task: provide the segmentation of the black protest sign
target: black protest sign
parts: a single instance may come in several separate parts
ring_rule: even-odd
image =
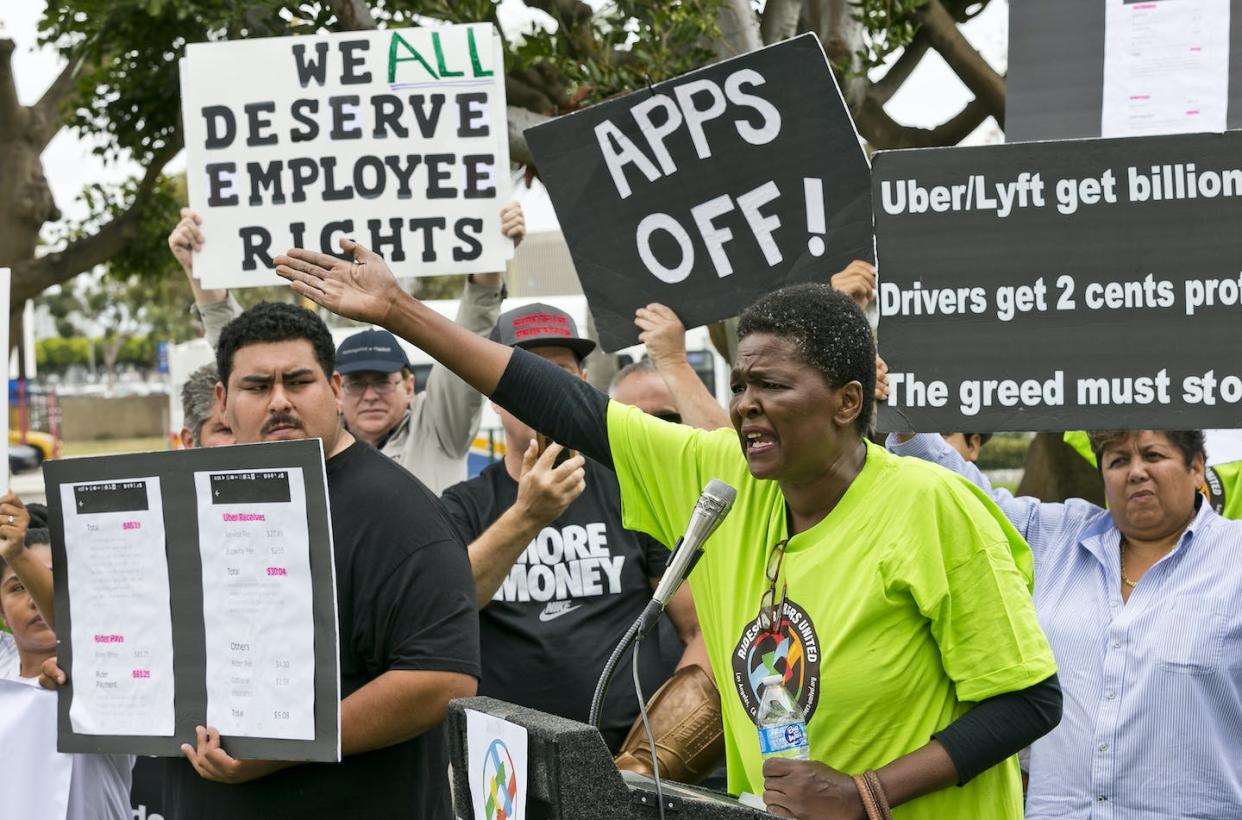
[[[206,287],[242,287],[283,283],[271,270],[273,257],[294,246],[339,254],[338,238],[347,235],[385,256],[398,277],[503,270],[513,244],[501,234],[499,210],[509,197],[509,158],[502,47],[490,24],[470,24],[190,44],[180,70],[187,153],[187,185],[191,206],[203,216],[204,247],[195,260],[195,273]]]
[[[1037,143],[969,148],[883,152],[874,159],[873,191],[880,284],[880,351],[890,369],[890,400],[881,407],[879,422],[883,430],[974,431],[1091,429],[1189,429],[1237,426],[1242,414],[1242,357],[1236,343],[1242,304],[1242,134],[1236,133]]]
[[[859,140],[817,38],[807,35],[705,68],[529,129],[526,134],[541,177],[549,191],[605,350],[614,350],[637,343],[634,310],[654,301],[671,306],[688,328],[734,315],[761,295],[788,284],[827,279],[855,258],[873,259],[868,168]]]

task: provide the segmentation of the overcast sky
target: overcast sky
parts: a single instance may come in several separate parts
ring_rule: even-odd
[[[142,171],[132,161],[107,164],[91,153],[95,146],[65,128],[52,141],[43,155],[44,169],[59,207],[67,217],[80,218],[85,215],[85,207],[75,199],[86,182],[117,182]],[[0,14],[0,33],[18,43],[13,62],[19,96],[24,105],[34,103],[59,73],[62,62],[55,50],[38,48],[36,27],[46,5],[40,0],[9,0]],[[931,51],[914,74],[886,106],[890,114],[905,124],[927,127],[936,125],[958,111],[971,96],[937,54]],[[1008,9],[1006,0],[995,0],[986,11],[964,28],[969,38],[999,72],[1006,70]],[[520,0],[505,0],[500,7],[502,25],[511,37],[528,26],[548,20],[545,14],[529,11]],[[533,196],[525,204],[530,231],[555,229],[555,219],[543,196]],[[990,119],[966,141],[970,143],[999,140],[999,132]],[[184,160],[180,156],[167,167],[172,172],[183,170]]]

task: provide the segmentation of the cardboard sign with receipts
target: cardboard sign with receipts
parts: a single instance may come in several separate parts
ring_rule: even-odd
[[[180,746],[200,724],[219,728],[226,751],[239,758],[332,762],[340,761],[340,678],[332,531],[321,441],[313,440],[60,460],[44,465],[54,557],[59,662],[70,682],[59,690],[59,751],[181,756]]]

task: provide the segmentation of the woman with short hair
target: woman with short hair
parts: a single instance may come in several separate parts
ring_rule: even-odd
[[[1055,725],[1060,708],[1054,661],[1036,622],[1029,594],[1030,552],[992,504],[967,484],[865,442],[875,381],[875,349],[866,320],[851,299],[824,286],[797,286],[764,297],[741,316],[730,412],[734,428],[708,432],[662,421],[615,402],[532,354],[465,334],[400,289],[381,257],[347,240],[341,243],[355,263],[300,249],[277,259],[278,270],[302,294],[344,316],[380,324],[425,350],[534,428],[616,470],[620,482],[625,524],[673,545],[705,483],[716,477],[738,488],[737,501],[695,571],[693,583],[708,651],[722,694],[730,791],[763,792],[769,810],[788,817],[847,818],[869,815],[908,818],[1021,818],[1022,803],[1014,752]],[[754,720],[763,679],[778,674],[806,712],[812,761],[762,760]]]

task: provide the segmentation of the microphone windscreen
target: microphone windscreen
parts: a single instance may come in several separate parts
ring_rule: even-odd
[[[703,494],[711,496],[720,502],[727,508],[731,507],[736,498],[737,490],[718,478],[713,478],[704,489]]]

